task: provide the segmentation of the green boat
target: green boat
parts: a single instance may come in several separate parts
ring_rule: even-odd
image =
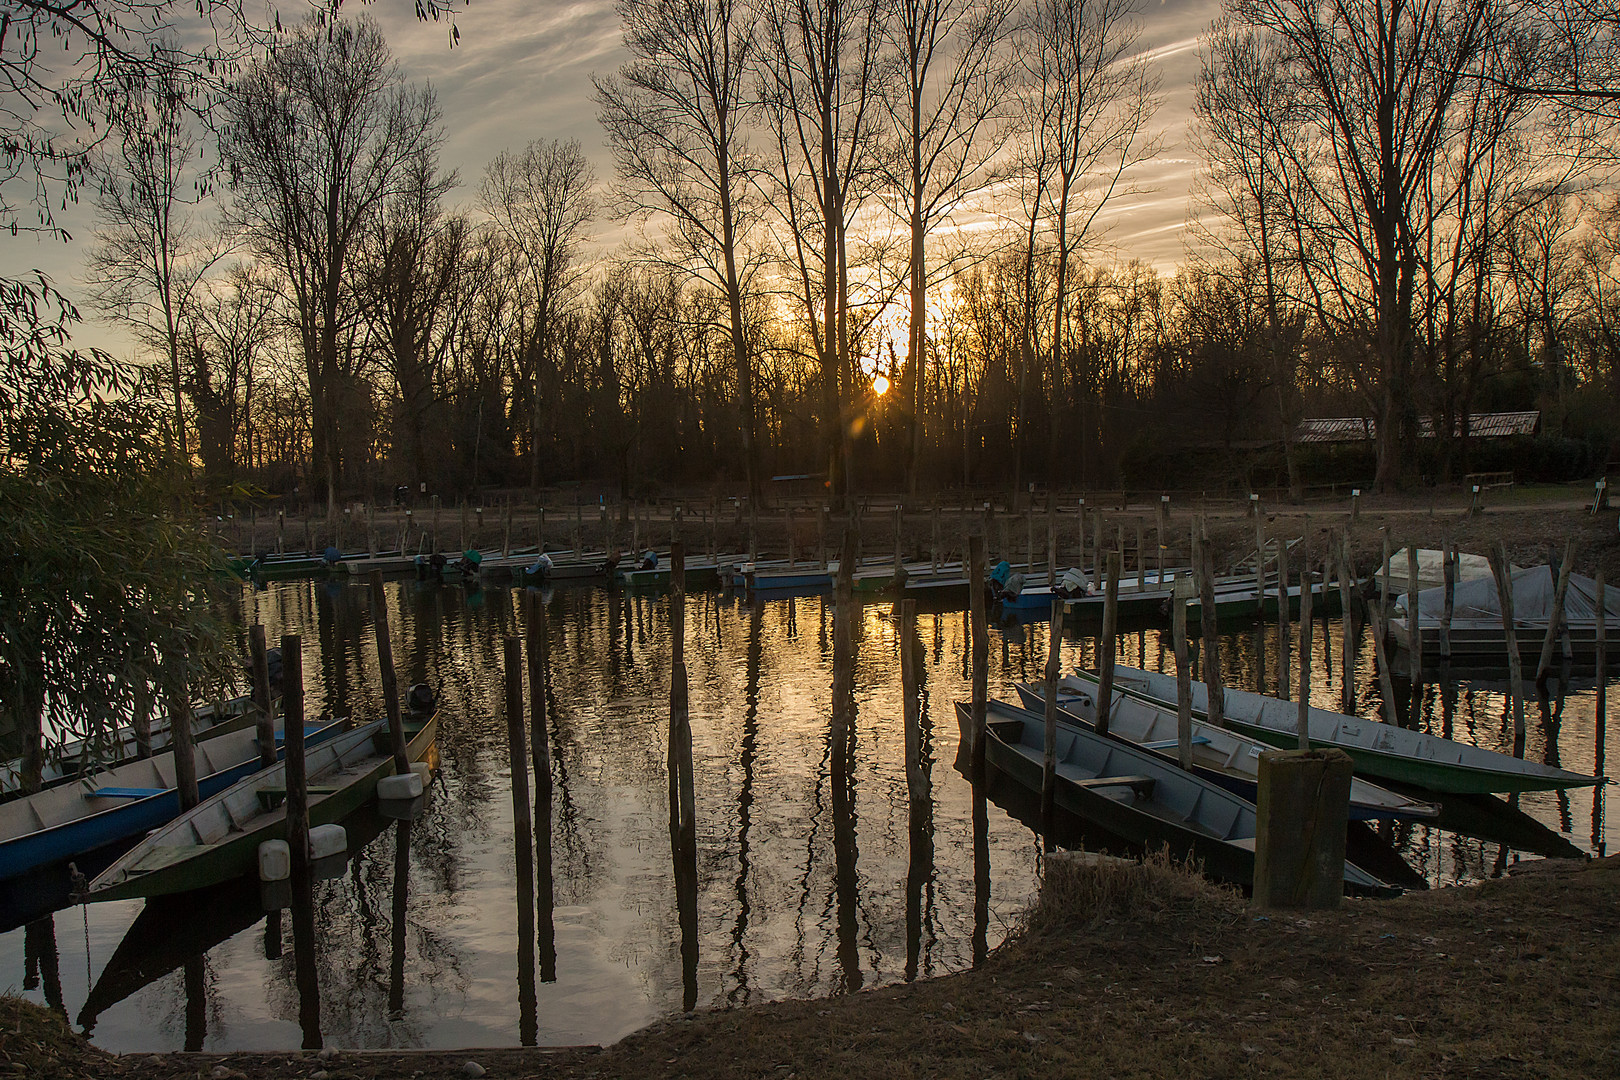
[[[285,837],[286,764],[282,763],[252,775],[208,799],[164,827],[155,830],[90,883],[85,900],[96,901],[178,894],[218,884],[255,872],[259,843]],[[372,798],[380,781],[395,772],[387,720],[378,720],[308,749],[306,760],[309,821],[311,826],[339,822]],[[415,762],[427,754],[437,734],[437,711],[405,718],[408,756]]]
[[[1314,707],[1309,709],[1308,734],[1312,748],[1338,748],[1351,756],[1356,773],[1409,785],[1444,794],[1516,793],[1598,785],[1604,778],[1580,774],[1413,730]],[[1229,688],[1224,691],[1225,726],[1279,748],[1297,748],[1298,703]],[[1170,710],[1176,710],[1176,677],[1116,664],[1114,686],[1118,690]],[[1192,706],[1195,717],[1207,719],[1207,690],[1203,682],[1192,682]],[[1098,675],[1079,671],[1080,678],[1095,683]]]

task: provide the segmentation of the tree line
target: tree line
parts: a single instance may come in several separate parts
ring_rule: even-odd
[[[1228,0],[1202,44],[1192,139],[1204,165],[1189,213],[1198,241],[1173,277],[1112,252],[1103,225],[1161,149],[1158,88],[1132,0],[620,0],[627,62],[593,83],[614,172],[598,178],[579,143],[537,137],[497,154],[460,205],[434,90],[405,77],[372,20],[323,14],[275,36],[208,96],[180,62],[143,70],[122,88],[94,180],[100,216],[92,265],[95,304],[133,328],[156,360],[145,383],[173,445],[215,492],[248,486],[327,499],[404,484],[446,493],[600,477],[632,497],[666,484],[743,483],[757,499],[774,473],[823,475],[834,500],[860,487],[920,488],[1006,481],[1167,486],[1244,467],[1299,488],[1310,472],[1289,435],[1305,415],[1370,416],[1378,431],[1368,479],[1385,488],[1462,474],[1477,452],[1465,435],[1476,412],[1542,407],[1548,431],[1606,442],[1620,385],[1620,203],[1607,194],[1619,106],[1614,12],[1575,1],[1523,7],[1502,1]],[[631,238],[610,252],[589,241],[610,227]],[[1424,417],[1439,433],[1433,451],[1418,444]]]

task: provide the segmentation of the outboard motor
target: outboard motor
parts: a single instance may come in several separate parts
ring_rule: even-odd
[[[407,707],[410,712],[418,714],[428,713],[432,711],[436,704],[436,698],[430,686],[426,683],[417,683],[410,687],[407,698]]]

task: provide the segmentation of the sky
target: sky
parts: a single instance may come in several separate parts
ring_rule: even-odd
[[[460,43],[449,46],[449,22],[420,22],[407,0],[378,0],[346,9],[376,18],[407,78],[431,82],[438,96],[447,133],[441,160],[459,173],[460,186],[448,195],[450,204],[471,204],[487,163],[504,148],[519,149],[536,138],[577,139],[595,164],[600,183],[612,180],[612,162],[591,95],[591,76],[610,73],[627,59],[613,0],[476,0],[454,14]],[[1103,218],[1114,257],[1142,259],[1168,274],[1184,257],[1190,186],[1198,165],[1187,134],[1199,64],[1198,43],[1217,11],[1218,0],[1142,0],[1140,46],[1160,76],[1162,104],[1154,121],[1163,141],[1158,154],[1136,173],[1138,193],[1119,201]],[[82,301],[81,266],[94,229],[89,199],[64,215],[73,241],[8,238],[7,274],[38,268]],[[126,332],[97,318],[87,304],[80,303],[87,320],[75,335],[77,343],[128,355],[133,349]],[[605,242],[611,241],[616,225],[601,221],[596,228]]]

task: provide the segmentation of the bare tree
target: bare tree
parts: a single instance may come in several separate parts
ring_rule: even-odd
[[[579,283],[578,252],[594,210],[594,175],[577,141],[536,140],[517,153],[503,151],[488,165],[478,199],[510,246],[509,256],[522,271],[529,294],[521,338],[517,375],[526,409],[530,442],[530,484],[541,484],[543,456],[554,451],[555,436],[549,422],[559,386],[554,352],[556,323]]]
[[[107,108],[115,139],[112,150],[97,172],[97,244],[87,256],[86,274],[95,303],[114,319],[132,328],[144,344],[161,352],[166,362],[173,406],[173,430],[182,463],[189,463],[190,450],[182,391],[181,338],[193,293],[214,257],[196,225],[194,206],[207,190],[207,182],[196,166],[202,136],[195,120],[194,81],[182,67],[177,48],[160,42],[152,52],[169,58],[150,72],[130,71],[119,82],[122,92]]]
[[[413,163],[435,154],[442,139],[437,103],[430,87],[407,87],[376,24],[368,18],[304,22],[286,42],[243,74],[226,100],[226,129],[219,140],[235,197],[229,214],[258,255],[276,267],[291,288],[310,401],[314,464],[324,473],[329,505],[335,503],[342,478],[343,415],[358,415],[356,365],[362,357],[339,345],[353,333],[358,311],[350,268],[366,233],[388,199],[409,187]]]
[[[1071,264],[1079,253],[1096,240],[1096,226],[1103,209],[1118,197],[1137,190],[1126,174],[1158,151],[1158,143],[1147,130],[1158,105],[1156,80],[1142,58],[1133,55],[1137,43],[1136,0],[1035,0],[1023,34],[1021,60],[1025,78],[1025,106],[1030,143],[1024,159],[1030,229],[1027,238],[1027,266],[1032,265],[1037,228],[1054,243],[1055,272],[1050,363],[1054,377],[1050,403],[1055,423],[1063,398],[1054,379],[1064,361]],[[1082,473],[1090,469],[1088,445],[1097,425],[1083,414],[1080,425],[1088,435],[1080,441]],[[1090,394],[1090,372],[1083,371],[1079,395],[1083,407]],[[1033,356],[1025,355],[1020,385],[1025,385]],[[1020,413],[1027,419],[1029,403],[1021,392]],[[1027,443],[1020,423],[1020,445]]]
[[[749,176],[755,165],[744,138],[748,81],[757,41],[752,10],[734,0],[621,0],[617,8],[625,25],[624,41],[633,57],[617,74],[595,80],[600,117],[614,151],[620,183],[618,203],[624,214],[661,220],[672,253],[661,258],[686,270],[723,295],[735,374],[749,496],[757,503],[762,495],[753,366],[744,319],[745,295],[752,290],[757,263],[745,246],[760,209]]]
[[[929,286],[962,269],[962,244],[937,261],[931,278],[926,251],[929,239],[989,178],[988,164],[1002,149],[998,134],[1014,72],[1004,52],[1013,23],[1013,0],[901,0],[881,26],[897,76],[884,81],[884,92],[894,153],[885,156],[888,196],[907,229],[909,241],[907,278],[909,293],[906,361],[899,389],[908,428],[906,469],[908,490],[916,494],[922,431],[922,396]]]

